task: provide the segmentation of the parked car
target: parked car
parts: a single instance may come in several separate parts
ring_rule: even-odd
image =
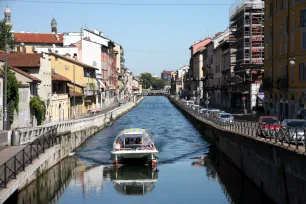
[[[274,135],[280,130],[281,124],[277,116],[261,116],[259,119],[259,126],[258,135],[263,136],[270,136]]]
[[[191,100],[187,101],[186,102],[186,106],[192,108],[190,107],[194,105],[194,101],[189,101]]]
[[[198,105],[193,105],[192,109],[196,111],[198,111],[200,106]]]
[[[305,138],[306,128],[306,120],[298,119],[284,119],[282,123],[282,140],[289,143],[290,142],[296,142],[300,143],[304,142]]]
[[[207,114],[210,115],[211,115],[215,112],[219,112],[221,110],[217,109],[209,109],[208,111],[207,109]]]
[[[226,113],[226,112],[221,110],[219,111],[213,111],[211,115],[216,118],[217,118],[217,115],[222,113]]]
[[[232,123],[234,119],[234,117],[229,113],[218,113],[216,116],[219,122],[224,123]]]
[[[203,108],[199,110],[199,113],[202,114],[206,114],[208,110],[209,109]]]

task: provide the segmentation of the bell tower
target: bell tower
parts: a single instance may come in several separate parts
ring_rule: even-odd
[[[51,22],[51,32],[56,33],[57,33],[57,23],[55,19],[53,18]]]
[[[10,8],[6,7],[4,11],[4,17],[5,15],[4,21],[5,19],[5,24],[9,26],[12,26],[11,19],[11,13]]]

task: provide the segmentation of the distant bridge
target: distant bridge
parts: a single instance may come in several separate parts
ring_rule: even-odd
[[[146,96],[166,96],[170,95],[170,90],[166,90],[162,89],[163,90],[142,90],[142,93],[137,94],[139,95]]]

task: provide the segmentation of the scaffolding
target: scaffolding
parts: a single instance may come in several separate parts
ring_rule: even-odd
[[[230,12],[230,37],[231,41],[230,46],[233,51],[232,55],[235,55],[236,61],[231,63],[234,65],[234,72],[243,72],[247,70],[263,70],[264,54],[264,3],[260,0],[236,0],[232,6]]]

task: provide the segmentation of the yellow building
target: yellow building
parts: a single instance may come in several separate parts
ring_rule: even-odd
[[[74,113],[73,108],[75,103],[76,117],[84,114],[91,110],[96,109],[96,100],[98,89],[96,78],[96,72],[97,68],[91,66],[78,61],[68,56],[64,56],[54,53],[49,53],[49,58],[51,62],[51,66],[52,70],[56,73],[63,76],[71,81],[68,85],[69,89],[70,103],[71,107],[70,116],[73,117]]]
[[[300,112],[306,108],[306,52],[306,2],[299,0],[265,0],[265,21],[264,25],[265,29],[265,76],[263,86],[265,94],[265,100],[264,98],[266,114],[279,116],[281,119],[298,117]]]

